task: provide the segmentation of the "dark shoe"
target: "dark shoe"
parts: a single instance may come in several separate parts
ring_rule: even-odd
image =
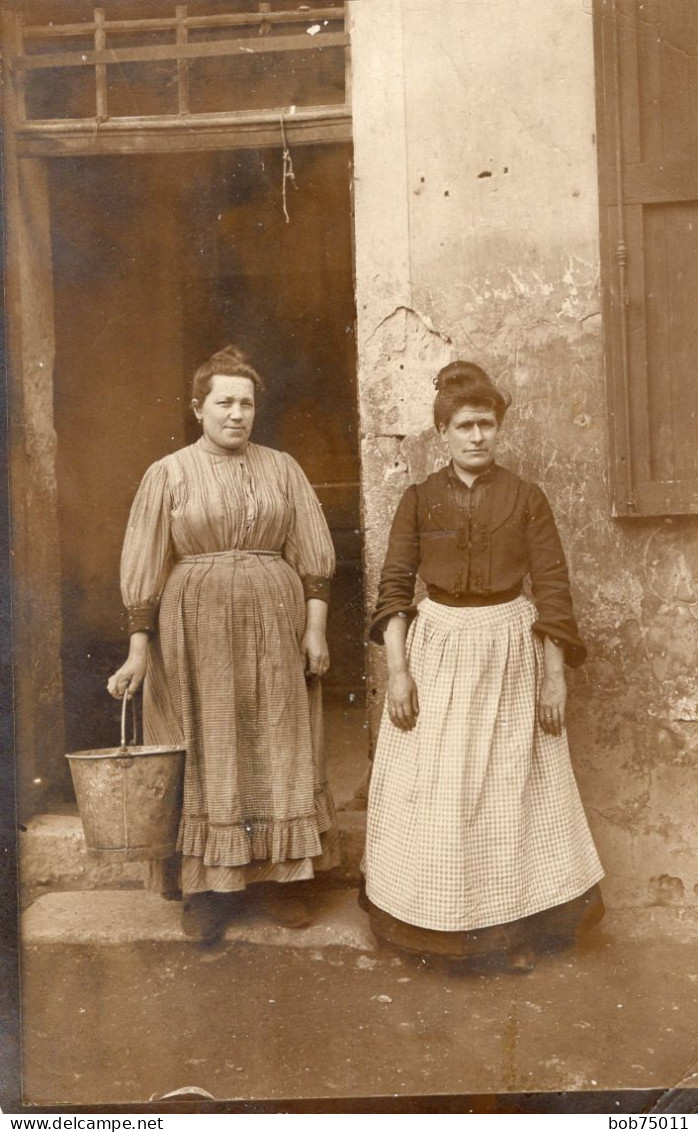
[[[223,908],[223,912],[227,922],[230,923],[237,921],[244,916],[249,910],[249,889],[245,888],[236,891],[217,894],[218,898],[221,902]]]
[[[182,930],[187,937],[198,942],[212,942],[220,938],[225,928],[225,911],[223,903],[217,893],[207,891],[189,896],[184,899],[182,909]]]
[[[293,887],[292,883],[281,884],[275,883],[269,885],[262,894],[262,904],[265,911],[278,925],[294,929],[306,928],[313,921],[308,908],[301,898],[292,891]]]

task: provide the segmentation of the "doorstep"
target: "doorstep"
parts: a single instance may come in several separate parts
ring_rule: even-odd
[[[23,949],[45,945],[110,945],[152,942],[164,943],[189,942],[181,930],[181,901],[165,901],[157,894],[143,890],[108,890],[52,892],[39,897],[23,912],[21,920],[21,940]],[[360,951],[375,951],[377,946],[369,928],[368,916],[358,907],[357,888],[333,888],[320,886],[307,898],[314,920],[307,928],[295,929],[280,926],[258,905],[242,909],[236,916],[232,914],[224,936],[227,942],[250,943],[258,946],[308,949],[312,952],[329,947],[342,947]],[[698,909],[651,908],[609,909],[600,926],[588,936],[592,947],[606,947],[610,938],[650,946],[661,941],[682,945],[694,943],[698,924]],[[586,943],[574,954],[582,954]]]
[[[189,942],[181,930],[181,902],[163,900],[159,895],[141,890],[99,890],[90,892],[84,891],[54,892],[39,897],[22,915],[21,936],[23,949],[52,944],[94,946],[154,942]],[[278,925],[261,909],[244,910],[227,925],[225,942],[247,943],[267,947],[301,948],[313,951],[330,947],[341,947],[361,951],[372,951],[376,946],[368,926],[368,918],[358,907],[356,889],[319,889],[312,901],[313,923],[303,929],[292,929]]]
[[[81,822],[77,813],[49,813],[35,816],[18,835],[18,854],[22,905],[26,906],[47,892],[117,889],[141,889],[143,884],[143,864],[139,862],[107,861],[93,858],[86,848]],[[366,812],[348,810],[337,813],[340,838],[341,864],[331,875],[340,883],[358,884],[366,823]]]

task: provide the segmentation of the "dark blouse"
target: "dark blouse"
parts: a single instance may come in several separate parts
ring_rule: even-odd
[[[566,662],[573,667],[583,663],[587,651],[579,636],[573,610],[565,557],[551,509],[542,490],[497,464],[475,480],[471,489],[459,479],[451,464],[406,490],[395,513],[370,632],[372,638],[381,644],[386,621],[397,613],[415,617],[414,593],[417,575],[422,579],[432,600],[447,605],[478,605],[509,601],[522,592],[523,577],[530,574],[532,594],[538,615],[532,629],[541,637],[550,636],[564,647]]]

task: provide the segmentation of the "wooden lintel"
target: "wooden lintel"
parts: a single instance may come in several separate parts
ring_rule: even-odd
[[[192,114],[183,119],[180,115],[128,116],[114,117],[106,123],[99,123],[93,118],[59,119],[43,119],[29,120],[15,127],[20,142],[31,138],[83,133],[92,136],[96,131],[118,133],[130,133],[136,131],[180,131],[184,129],[202,130],[232,127],[251,127],[278,124],[282,116],[287,129],[298,123],[344,120],[350,116],[349,106],[343,104],[298,106],[291,111],[288,106],[271,107],[265,110],[229,111]]]
[[[253,27],[263,22],[272,24],[313,23],[324,20],[335,21],[343,20],[345,16],[344,5],[333,7],[311,8],[290,11],[271,12],[265,17],[258,13],[223,14],[202,16],[187,16],[186,26],[190,28]],[[70,38],[83,35],[87,38],[94,34],[95,24],[89,20],[83,23],[67,24],[33,25],[26,27],[25,39]],[[178,23],[176,18],[162,17],[125,20],[107,20],[104,27],[108,33],[145,32],[175,30]]]
[[[91,50],[19,56],[12,60],[12,66],[19,71],[50,70],[69,67],[76,68],[100,65],[119,65],[135,62],[150,62],[217,57],[254,55],[289,52],[314,52],[324,49],[348,47],[350,42],[349,35],[345,32],[319,34],[313,37],[307,35],[295,36],[284,36],[214,41],[183,44],[176,43],[138,47],[106,49],[101,51]]]
[[[260,148],[281,145],[280,118],[267,115],[262,119],[229,119],[204,126],[180,119],[170,120],[165,123],[156,121],[127,128],[114,128],[112,122],[98,125],[94,122],[91,129],[64,129],[56,133],[21,131],[18,136],[18,152],[21,157],[62,157],[208,151],[236,148]],[[352,138],[351,117],[347,109],[342,107],[342,112],[327,116],[285,117],[284,127],[288,144],[306,145],[350,142]]]

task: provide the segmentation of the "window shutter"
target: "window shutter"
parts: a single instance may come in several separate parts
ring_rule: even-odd
[[[695,0],[595,0],[602,274],[611,453],[610,464],[613,514],[629,516],[698,513],[698,54],[698,5]]]

